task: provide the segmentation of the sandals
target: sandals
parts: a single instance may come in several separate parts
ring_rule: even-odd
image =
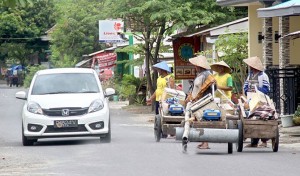
[[[200,144],[196,147],[199,149],[210,149],[209,146],[203,146],[203,144]]]
[[[265,142],[261,143],[258,145],[251,144],[251,143],[246,145],[245,148],[257,148],[255,147],[262,148],[266,148],[267,147],[267,143],[263,143]]]

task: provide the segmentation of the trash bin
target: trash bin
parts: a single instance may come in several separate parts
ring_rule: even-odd
[[[113,101],[119,101],[119,99],[118,95],[114,95],[113,97]]]

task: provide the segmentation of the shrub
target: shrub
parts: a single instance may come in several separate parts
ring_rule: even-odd
[[[24,87],[27,88],[30,86],[32,79],[36,72],[40,70],[46,69],[46,67],[39,65],[37,66],[31,66],[26,69],[28,69],[24,80]]]
[[[300,126],[300,104],[297,108],[297,110],[295,112],[293,119],[294,124],[298,126],[299,124]]]

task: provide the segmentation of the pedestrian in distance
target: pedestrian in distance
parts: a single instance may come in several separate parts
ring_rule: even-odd
[[[159,114],[159,104],[161,100],[164,90],[166,87],[174,89],[175,85],[175,82],[173,77],[171,73],[171,69],[167,64],[165,61],[163,61],[153,65],[153,69],[157,71],[159,75],[158,79],[157,80],[157,88],[153,94],[151,96],[149,100],[147,100],[147,105],[151,105],[153,101],[154,99],[155,101],[155,113],[156,115]]]

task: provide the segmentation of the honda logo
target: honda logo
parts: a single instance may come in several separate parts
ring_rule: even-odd
[[[69,109],[62,109],[62,116],[69,116]]]

